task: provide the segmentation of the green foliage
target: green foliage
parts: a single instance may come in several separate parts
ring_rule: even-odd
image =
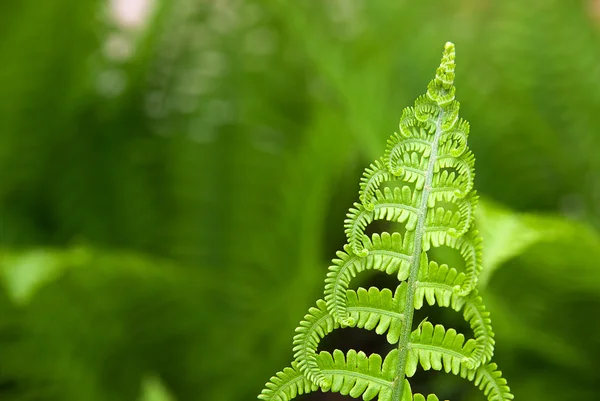
[[[419,395],[413,396],[406,378],[414,376],[419,363],[424,370],[443,370],[475,382],[490,401],[501,401],[514,399],[505,381],[491,360],[495,343],[489,317],[475,287],[481,271],[481,239],[473,224],[477,197],[473,189],[474,158],[467,146],[469,123],[459,118],[454,83],[455,58],[454,45],[447,42],[441,63],[424,96],[417,98],[414,107],[405,108],[400,121],[400,133],[393,134],[384,157],[366,169],[360,187],[359,200],[349,211],[345,223],[347,243],[327,275],[324,300],[319,300],[300,323],[294,341],[295,360],[291,366],[273,377],[259,396],[262,400],[287,401],[304,392],[320,389],[370,400],[377,396],[382,401],[424,399]],[[338,327],[359,327],[385,334],[388,341],[398,346],[384,357],[351,350],[346,355],[341,351],[316,353],[320,340]],[[424,306],[424,301],[460,311],[464,307],[464,317],[471,324],[475,337],[466,341],[463,334],[425,321],[412,330],[414,311]],[[364,270],[377,270],[396,275],[401,282],[393,297],[389,290],[359,288],[356,292],[348,289],[351,279]],[[428,251],[441,245],[456,249],[466,261],[465,273],[429,259]],[[374,234],[370,239],[365,233],[367,225],[376,220],[386,220],[404,224],[405,232]],[[388,186],[398,179],[402,186]]]
[[[511,388],[517,387],[529,397],[544,399],[575,398],[580,399],[593,398],[596,392],[589,385],[595,380],[585,373],[590,369],[594,371],[600,342],[597,336],[582,335],[577,325],[582,319],[578,314],[578,310],[588,313],[600,307],[600,298],[598,294],[600,279],[598,275],[600,251],[600,234],[586,223],[578,223],[553,215],[518,213],[487,201],[478,213],[478,225],[486,237],[486,247],[504,247],[502,266],[490,272],[485,292],[486,302],[494,314],[496,334],[503,339],[496,359],[504,366],[521,353],[531,355],[526,359],[522,359],[517,372],[529,370],[535,373],[528,377],[521,376],[511,377]],[[574,387],[568,391],[545,389],[549,384],[559,377],[569,377]],[[498,262],[490,255],[489,263]],[[506,237],[516,239],[507,244]],[[544,370],[536,371],[540,366],[544,366]],[[518,274],[519,280],[511,279]],[[513,253],[520,247],[518,255]]]
[[[0,1],[0,257],[5,285],[0,287],[0,399],[12,401],[138,400],[150,374],[159,379],[176,400],[201,399],[228,401],[253,398],[265,377],[292,357],[290,341],[298,320],[319,296],[328,260],[346,242],[340,222],[356,195],[355,179],[363,168],[383,154],[393,116],[420,93],[436,57],[430,50],[449,37],[460,46],[461,72],[456,83],[469,106],[460,111],[477,133],[468,140],[477,157],[476,186],[481,197],[475,215],[485,248],[479,291],[494,319],[497,361],[520,399],[535,400],[596,399],[600,346],[598,321],[588,317],[600,308],[600,157],[599,17],[596,1],[531,0],[525,8],[522,1],[410,1],[150,0],[149,16],[140,25],[122,27],[109,9],[120,1],[56,0],[47,2]],[[426,389],[454,400],[481,400],[483,395],[452,375],[417,375],[410,379],[413,389]],[[462,323],[466,306],[458,314],[448,307],[428,310],[429,319],[466,333],[474,322]],[[435,247],[430,259],[459,268],[461,256]],[[368,350],[359,329],[340,339],[340,345]],[[366,289],[382,279],[369,270],[355,280]],[[350,316],[362,325],[363,314],[350,310]]]

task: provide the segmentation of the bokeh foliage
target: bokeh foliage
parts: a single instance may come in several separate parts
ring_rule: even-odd
[[[598,312],[600,308],[600,81],[600,7],[597,1],[507,0],[500,2],[477,0],[422,2],[372,0],[298,1],[268,0],[155,0],[142,22],[121,19],[113,13],[117,1],[58,0],[0,3],[0,271],[0,400],[127,400],[164,398],[230,401],[255,397],[270,374],[287,361],[293,329],[320,291],[327,264],[344,242],[342,222],[347,208],[355,200],[361,169],[381,152],[402,111],[424,89],[443,43],[451,39],[457,46],[457,94],[464,117],[472,123],[471,146],[477,158],[476,188],[485,199],[481,224],[490,259],[486,295],[497,336],[496,357],[518,400],[557,400],[593,397],[598,374],[593,365],[600,355]],[[422,383],[441,395],[465,400],[471,388],[427,376]]]

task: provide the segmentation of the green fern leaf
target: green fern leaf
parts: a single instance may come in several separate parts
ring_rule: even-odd
[[[359,199],[361,203],[371,210],[374,209],[374,205],[372,201],[375,192],[383,182],[392,180],[393,176],[384,166],[384,161],[381,159],[376,161],[370,167],[366,168],[361,179],[359,195]]]
[[[422,267],[419,273],[419,278],[415,295],[415,309],[422,309],[425,300],[430,305],[438,304],[443,307],[450,307],[457,311],[463,310],[463,316],[470,325],[474,333],[477,345],[472,355],[467,362],[467,366],[474,368],[489,361],[493,355],[495,342],[488,311],[486,310],[481,297],[475,291],[466,297],[460,295],[454,289],[461,286],[465,279],[464,273],[458,273],[456,269],[450,268],[446,265],[439,265],[435,262],[431,262]]]
[[[443,326],[439,325],[434,326],[429,322],[424,322],[418,329],[413,332],[408,346],[410,350],[408,356],[406,367],[406,376],[411,377],[415,374],[419,361],[424,370],[440,370],[444,369],[447,373],[451,372],[455,374],[459,374],[461,370],[463,360],[469,358],[475,347],[475,342],[472,340],[465,341],[464,335],[458,333],[453,329],[445,330]]]
[[[465,260],[467,272],[465,280],[461,286],[456,289],[460,295],[467,295],[474,290],[477,284],[479,275],[481,272],[482,248],[481,243],[482,241],[478,231],[472,227],[461,237],[454,237],[447,232],[439,231],[424,232],[423,251],[429,251],[431,247],[447,246],[459,251],[461,255]]]
[[[392,389],[392,383],[394,379],[396,355],[388,355],[385,362],[383,363],[381,356],[377,354],[367,355],[361,351],[349,350],[345,356],[341,350],[334,350],[333,355],[323,351],[319,355],[319,365],[331,382],[331,391],[356,398],[362,395],[364,400],[370,400],[379,395],[380,399],[388,399]]]
[[[361,287],[357,291],[347,290],[347,309],[353,321],[353,326],[370,330],[374,330],[379,334],[387,333],[387,340],[394,345],[399,339],[402,322],[402,314],[397,311],[401,309],[405,291],[398,290],[394,297],[389,289],[380,290],[372,286],[368,291]],[[323,387],[331,385],[320,370],[317,361],[317,350],[320,340],[340,325],[328,311],[326,304],[323,300],[317,300],[317,307],[310,308],[309,312],[296,330],[297,334],[294,337],[294,357],[300,370],[312,381]]]
[[[475,341],[471,340],[466,341],[463,335],[458,333],[453,329],[446,330],[440,325],[433,326],[430,322],[426,322],[411,334],[409,357],[406,366],[406,377],[412,377],[415,373],[419,363],[424,370],[431,369],[455,374],[474,382],[479,388],[483,390],[489,401],[495,401],[510,400],[514,398],[506,384],[506,380],[502,377],[495,364],[483,365],[475,369],[470,369],[461,362],[472,353],[475,348]]]
[[[317,390],[318,386],[303,376],[295,364],[293,362],[292,367],[288,367],[271,378],[262,391],[258,398],[265,401],[289,401],[297,396]]]
[[[384,361],[379,354],[372,354],[368,356],[363,352],[350,350],[345,354],[339,350],[335,350],[332,354],[323,350],[317,357],[317,363],[330,384],[326,387],[321,387],[322,391],[338,392],[343,395],[348,395],[354,398],[362,397],[366,401],[373,400],[376,396],[381,401],[390,401],[393,387],[398,356],[397,350],[390,351]],[[258,398],[265,401],[288,401],[299,395],[315,391],[319,388],[304,376],[294,362],[291,367],[286,368],[271,378]],[[412,395],[410,385],[407,381],[401,401],[426,400],[421,394]],[[437,400],[436,396],[429,396],[426,401]]]
[[[397,273],[398,279],[402,281],[408,279],[411,258],[410,251],[413,239],[413,235],[408,235],[403,238],[399,233],[390,234],[385,232],[380,235],[375,233],[369,241],[367,237],[363,243],[369,254],[362,258],[353,253],[352,246],[346,245],[343,252],[338,252],[338,259],[333,260],[333,265],[329,267],[329,272],[325,281],[325,298],[328,309],[332,315],[344,325],[353,326],[352,318],[347,315],[346,293],[350,280],[364,270],[375,269],[390,274]]]
[[[361,287],[356,292],[351,290],[347,290],[348,304],[348,310],[352,319],[356,322],[355,327],[373,330],[378,334],[386,334],[387,341],[391,344],[397,343],[399,338],[403,319],[403,314],[397,311],[405,309],[403,303],[405,298],[406,286],[400,285],[393,297],[391,291],[387,289],[380,290],[375,287],[371,287],[368,291]]]
[[[398,350],[392,350],[383,361],[379,353],[368,356],[364,353],[350,350],[345,354],[339,350],[335,350],[332,354],[325,351],[321,352],[316,359],[320,369],[327,378],[328,386],[320,388],[324,392],[328,391],[335,392],[355,398],[361,397],[366,401],[373,400],[376,396],[381,401],[391,401],[395,375],[395,370],[398,360]],[[415,337],[411,345],[415,347],[422,346],[419,351],[411,355],[411,366],[420,363],[426,369],[445,370],[468,379],[481,389],[490,401],[512,400],[513,397],[495,364],[485,365],[476,370],[470,370],[460,366],[460,357],[453,355],[464,353],[470,345],[463,345],[464,338],[451,329],[447,333],[437,325],[435,331],[430,324],[424,326],[425,330]],[[288,401],[299,395],[317,391],[319,387],[305,377],[294,361],[291,367],[286,368],[271,378],[258,398],[265,401]],[[438,397],[433,394],[428,395],[426,399],[422,394],[412,394],[409,382],[406,379],[401,401],[438,401]],[[444,354],[440,356],[439,349],[444,349]],[[409,378],[413,374],[406,373]]]
[[[398,132],[390,138],[384,156],[366,168],[360,181],[359,201],[350,209],[344,222],[347,243],[334,260],[325,279],[324,300],[319,300],[300,323],[294,338],[294,361],[291,367],[272,378],[260,399],[287,401],[300,393],[320,389],[370,401],[376,397],[381,401],[436,401],[437,395],[412,394],[408,379],[419,369],[444,371],[468,379],[481,389],[489,401],[502,401],[514,399],[504,379],[492,360],[495,342],[489,315],[476,288],[481,269],[481,237],[473,225],[478,197],[473,187],[475,158],[467,146],[469,124],[459,118],[459,104],[454,98],[454,46],[447,42],[441,64],[424,95],[403,111]],[[373,330],[398,346],[383,359],[378,353],[370,355],[352,350],[345,354],[339,350],[317,353],[320,340],[337,328],[345,326]],[[460,311],[473,330],[474,338],[425,320],[412,331],[414,312],[426,303]],[[365,270],[375,270],[397,275],[400,284],[393,295],[390,290],[377,288],[349,290],[350,281]],[[441,245],[457,250],[465,261],[466,272],[429,260],[428,251]],[[403,232],[374,234],[369,238],[365,233],[367,226],[377,219],[404,224]]]
[[[320,340],[340,325],[335,320],[327,311],[325,301],[319,300],[316,307],[310,308],[308,313],[300,323],[293,340],[294,348],[294,357],[297,362],[298,369],[304,373],[307,378],[321,387],[327,387],[332,384],[326,380],[324,373],[319,368],[317,361],[317,348]]]

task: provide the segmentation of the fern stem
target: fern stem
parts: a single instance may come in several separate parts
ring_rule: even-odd
[[[417,224],[415,230],[415,236],[414,249],[407,284],[408,284],[404,314],[404,319],[400,339],[398,345],[398,363],[396,371],[396,376],[393,383],[393,389],[391,401],[401,401],[404,390],[406,367],[408,356],[414,311],[414,301],[421,258],[423,237],[425,233],[425,225],[427,213],[427,205],[433,179],[435,162],[437,158],[438,145],[442,132],[442,124],[444,112],[442,108],[438,106],[440,110],[436,124],[436,131],[431,146],[431,150],[425,179],[425,183],[422,191]]]

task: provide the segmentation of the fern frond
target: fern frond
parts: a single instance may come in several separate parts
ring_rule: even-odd
[[[376,161],[368,167],[365,170],[361,178],[359,194],[359,199],[367,210],[372,210],[374,206],[371,201],[376,191],[383,182],[392,180],[394,178],[385,167],[381,159]]]
[[[375,194],[368,208],[359,203],[355,203],[353,208],[350,209],[345,222],[346,233],[348,240],[348,244],[352,247],[352,251],[357,255],[363,257],[367,256],[368,252],[364,231],[367,225],[374,220],[384,220],[402,223],[406,223],[407,229],[411,231],[415,228],[417,221],[417,211],[415,207],[411,206],[414,201],[414,195],[408,186],[391,189],[387,187],[382,191],[376,189]]]
[[[471,340],[465,341],[463,334],[457,334],[454,329],[445,330],[440,324],[433,327],[432,323],[426,322],[412,333],[409,348],[408,358],[406,366],[406,377],[412,377],[415,373],[419,364],[425,370],[432,369],[458,375],[471,381],[483,391],[489,401],[506,401],[514,398],[509,389],[496,364],[482,365],[475,369],[471,369],[462,363],[475,347],[475,342]]]
[[[449,210],[443,207],[438,207],[436,208],[429,208],[426,221],[426,233],[445,233],[454,237],[458,236],[461,229],[465,224],[460,213],[461,212]]]
[[[378,335],[387,334],[387,341],[391,344],[397,343],[399,338],[403,320],[403,314],[399,311],[404,309],[403,303],[406,291],[406,286],[398,286],[394,297],[389,289],[380,290],[376,287],[372,287],[367,290],[361,287],[356,292],[351,290],[347,291],[347,301],[348,309],[351,319],[356,323],[352,326],[369,330],[374,330]]]
[[[440,167],[439,174],[434,175],[432,182],[431,194],[436,194],[440,192],[445,193],[445,198],[450,198],[450,194],[454,194],[457,198],[466,196],[469,192],[472,185],[470,172],[466,169],[468,175],[466,176],[462,174],[453,172]],[[451,159],[445,158],[443,166],[446,166],[446,161]],[[446,167],[453,167],[455,166],[449,165]],[[463,164],[467,162],[463,160]]]
[[[467,295],[475,289],[479,275],[482,268],[482,240],[477,230],[472,225],[469,230],[461,237],[455,237],[451,235],[446,231],[436,231],[426,232],[424,236],[423,247],[424,251],[428,251],[431,247],[447,246],[459,251],[465,262],[467,271],[465,280],[461,286],[456,289],[460,295]]]
[[[346,355],[341,350],[335,350],[332,354],[325,352],[319,353],[319,364],[323,372],[332,383],[330,391],[357,398],[361,396],[366,401],[370,400],[379,395],[380,400],[389,399],[395,374],[396,354],[388,354],[384,362],[379,354],[367,355],[361,351],[349,350]]]
[[[481,364],[487,363],[493,356],[495,342],[488,310],[487,312],[481,298],[475,291],[467,296],[459,295],[455,288],[460,287],[466,278],[465,273],[459,273],[455,268],[450,268],[446,265],[439,265],[433,261],[420,270],[415,297],[414,309],[421,309],[426,301],[430,305],[438,304],[443,307],[450,307],[458,312],[463,311],[463,317],[469,324],[474,333],[474,338],[477,344],[472,354],[465,363],[471,368],[475,368]]]
[[[398,312],[403,305],[405,289],[398,288],[395,295],[388,289],[380,290],[373,286],[368,290],[361,287],[357,291],[347,290],[347,310],[352,320],[351,326],[373,330],[378,334],[387,334],[387,338],[390,343],[396,343],[399,337],[403,319],[402,313]],[[318,299],[316,307],[312,307],[296,329],[297,333],[294,337],[294,357],[299,369],[313,382],[325,388],[328,384],[323,374],[319,369],[317,361],[317,350],[320,340],[340,325],[328,311],[325,301]]]
[[[359,200],[350,209],[344,222],[347,243],[329,268],[325,281],[324,300],[319,300],[300,324],[294,339],[294,363],[283,379],[275,378],[266,395],[286,401],[292,396],[313,387],[370,400],[376,397],[381,401],[437,401],[436,395],[412,394],[407,377],[412,377],[420,364],[424,370],[443,370],[473,381],[491,401],[505,401],[513,398],[496,365],[491,363],[495,343],[489,315],[476,289],[481,267],[481,238],[473,223],[478,197],[474,188],[474,157],[466,144],[470,125],[459,117],[459,104],[454,98],[454,46],[448,42],[435,77],[428,86],[426,95],[418,97],[413,106],[405,109],[400,120],[399,131],[389,139],[384,156],[366,168],[360,183]],[[338,350],[316,354],[322,338],[340,326],[350,326],[374,331],[398,346],[382,361],[381,357],[351,350],[346,354]],[[414,311],[423,307],[425,302],[461,312],[473,331],[475,337],[467,339],[463,333],[424,321],[412,331]],[[393,296],[390,290],[367,289],[349,290],[349,282],[365,270],[376,270],[396,275],[400,282]],[[466,271],[462,274],[453,268],[430,261],[427,253],[431,248],[445,246],[456,249],[465,261]],[[369,238],[365,233],[366,227],[376,219],[404,224],[404,232],[374,234]],[[395,186],[396,179],[405,183]]]
[[[391,174],[400,178],[408,183],[414,183],[417,190],[422,190],[425,183],[425,176],[424,171],[427,167],[427,157],[421,157],[421,154],[417,152],[408,152],[395,156],[394,151],[398,146],[397,144],[389,143],[387,153],[389,153],[387,166]],[[400,141],[406,141],[411,139],[401,138]],[[389,147],[393,145],[393,149]]]
[[[415,374],[419,361],[424,370],[440,370],[444,369],[447,373],[459,374],[463,366],[463,362],[469,359],[475,347],[475,341],[471,339],[466,341],[464,335],[458,333],[453,329],[446,330],[442,325],[433,326],[430,322],[424,322],[419,328],[412,333],[408,346],[409,350],[406,368],[406,376],[411,377]]]
[[[391,234],[384,232],[380,234],[374,234],[370,240],[365,240],[364,245],[369,254],[362,258],[354,254],[353,250],[348,244],[344,248],[345,252],[337,252],[338,259],[334,259],[326,278],[324,296],[329,312],[343,325],[353,325],[352,319],[346,312],[346,291],[352,278],[362,271],[373,269],[382,271],[390,275],[396,273],[399,281],[407,280],[411,261],[410,250],[414,241],[414,236],[407,234],[404,238],[397,232]]]
[[[431,120],[420,121],[416,116],[415,107],[408,107],[403,110],[399,125],[400,133],[401,137],[405,138],[416,137],[426,139],[436,131],[436,122]],[[392,161],[389,150],[390,148],[388,145],[388,150],[385,155],[387,160]]]
[[[413,204],[415,199],[414,194],[408,186],[404,186],[400,188],[397,187],[393,189],[386,187],[382,191],[376,190],[376,200],[374,210],[374,218],[378,220],[384,220],[402,223],[406,223],[407,229],[412,232],[417,222],[417,209],[409,205]]]
[[[461,177],[461,183],[465,188],[459,189],[460,195],[464,196],[472,190],[473,188],[475,174],[474,167],[475,158],[473,153],[470,150],[466,151],[463,150],[457,157],[453,152],[457,149],[453,146],[448,149],[441,149],[441,152],[436,161],[434,168],[436,172],[442,169],[456,169],[459,177]],[[448,143],[452,143],[450,140]]]
[[[440,140],[439,145],[439,153],[441,159],[449,155],[458,158],[464,154],[467,150],[467,140],[470,129],[469,123],[465,120],[459,118],[459,120],[455,127],[447,132]]]
[[[296,396],[316,391],[319,387],[305,377],[303,375],[298,368],[296,363],[292,362],[292,367],[288,367],[277,373],[270,380],[257,398],[264,401],[288,401],[294,399]]]
[[[464,375],[461,371],[461,376],[471,381],[482,390],[487,397],[489,401],[505,401],[514,399],[514,395],[511,394],[506,379],[502,377],[502,372],[497,369],[497,365],[495,363],[491,363],[474,370],[466,370]]]
[[[438,233],[434,237],[439,239],[443,235],[448,235],[454,238],[462,236],[468,231],[472,224],[474,217],[475,211],[478,201],[478,197],[475,191],[473,191],[462,199],[449,192],[440,192],[432,193],[428,207],[429,211],[427,217],[427,226],[426,233]],[[455,210],[448,210],[444,207],[434,207],[436,201],[441,201],[452,203],[451,208]],[[437,197],[440,194],[445,194],[446,196]]]
[[[378,397],[378,401],[391,401],[393,383],[398,356],[397,350],[392,350],[383,361],[379,354],[372,354],[368,357],[365,353],[350,350],[345,354],[339,350],[335,350],[332,354],[323,350],[317,357],[317,362],[320,368],[331,384],[320,390],[325,391],[337,392],[343,395],[349,395],[353,398],[362,397],[363,400],[368,401]],[[311,382],[302,375],[294,361],[292,367],[288,367],[271,378],[258,398],[265,401],[289,401],[297,396],[318,390],[318,386]],[[420,394],[412,395],[410,385],[407,381],[401,401],[422,401],[426,399]],[[437,397],[430,395],[426,401],[437,401]]]
[[[308,314],[306,314],[296,330],[296,334],[293,340],[293,345],[294,357],[298,368],[311,382],[315,383],[320,387],[326,387],[331,384],[320,370],[317,361],[317,350],[320,340],[339,326],[339,325],[328,312],[326,304],[323,300],[317,300],[317,307],[311,307]]]
[[[404,166],[411,168],[419,172],[418,168],[420,163],[419,158],[413,159],[413,155],[417,156],[421,154],[425,157],[429,157],[431,152],[431,144],[428,137],[429,133],[422,128],[416,136],[399,135],[396,132],[388,141],[386,153],[384,159],[388,161],[387,167],[395,175],[402,175],[404,171]],[[405,155],[409,155],[407,158]]]

